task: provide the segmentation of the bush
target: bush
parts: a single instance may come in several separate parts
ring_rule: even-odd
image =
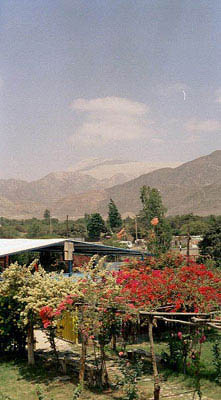
[[[1,353],[9,351],[13,351],[22,352],[25,350],[26,338],[26,330],[20,324],[20,306],[18,302],[11,297],[2,296],[0,299],[0,351]]]

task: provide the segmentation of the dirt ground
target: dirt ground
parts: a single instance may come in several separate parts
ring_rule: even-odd
[[[47,351],[51,350],[49,341],[48,341],[46,336],[44,332],[40,330],[35,330],[34,335],[35,335],[36,345],[36,350],[45,350],[43,351],[49,350]],[[57,339],[55,340],[58,351],[71,351],[73,348],[73,346],[69,343],[63,340]]]

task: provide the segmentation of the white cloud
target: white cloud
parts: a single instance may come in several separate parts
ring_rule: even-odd
[[[128,114],[133,115],[142,115],[146,113],[149,109],[146,105],[147,104],[132,101],[125,98],[115,97],[107,97],[103,98],[99,98],[88,100],[81,98],[74,101],[71,106],[75,110],[89,112],[107,112],[108,114],[113,113],[120,113],[128,115]]]
[[[148,119],[147,116],[149,109],[146,104],[129,100],[129,99],[117,97],[107,97],[103,98],[97,98],[89,100],[80,98],[74,101],[70,106],[73,110],[84,114],[82,124],[77,129],[71,139],[72,142],[87,145],[89,144],[98,146],[109,143],[111,140],[117,141],[134,140],[143,137],[150,137],[155,134],[154,122]]]
[[[192,120],[188,122],[185,124],[185,128],[187,131],[198,132],[213,132],[221,129],[221,121],[209,119],[207,120],[200,120],[202,121],[196,120]]]

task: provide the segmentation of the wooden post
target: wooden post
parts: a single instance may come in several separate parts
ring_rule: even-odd
[[[79,381],[83,388],[84,382],[85,372],[86,354],[86,339],[84,335],[82,335],[82,344],[81,353],[80,364],[79,377]]]
[[[73,242],[69,241],[65,241],[64,246],[64,260],[67,261],[68,261],[68,268],[69,276],[73,275],[72,274],[73,260],[73,256],[74,246]]]
[[[104,344],[100,344],[101,358],[101,386],[104,387],[108,387],[109,385],[107,369],[106,367],[105,356]]]
[[[136,241],[138,238],[138,231],[137,222],[137,218],[135,215],[135,233]]]
[[[153,330],[153,317],[150,316],[149,319],[149,337],[151,354],[153,370],[154,378],[154,400],[159,400],[160,398],[160,382],[159,375],[157,367],[156,357],[154,349]]]
[[[66,233],[67,239],[69,236],[69,219],[68,221],[69,216],[67,214],[66,219]]]
[[[33,325],[31,321],[29,321],[28,326],[27,346],[28,350],[28,363],[29,365],[33,365],[35,364],[34,351],[34,334]]]
[[[116,341],[117,337],[116,339],[116,334],[113,334],[112,337],[112,350],[115,351],[116,351]]]
[[[191,239],[190,234],[188,231],[187,240],[187,266],[189,266],[190,256],[190,241]]]

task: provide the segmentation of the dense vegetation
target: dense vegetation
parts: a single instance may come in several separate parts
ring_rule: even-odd
[[[87,214],[82,218],[75,220],[59,220],[56,218],[50,218],[50,210],[45,210],[44,215],[42,219],[33,218],[29,219],[11,219],[0,217],[0,238],[32,238],[75,237],[80,237],[86,239],[90,237],[88,230],[88,224],[93,231],[93,227],[91,228],[91,217],[97,225],[98,218],[101,225],[100,233],[106,233],[107,237],[115,231],[120,230],[122,226],[125,227],[126,233],[132,239],[136,239],[136,229],[135,218],[129,217],[122,219],[120,214],[113,200],[110,200],[108,217],[106,221],[101,218],[99,213],[89,215]],[[150,225],[150,220],[157,215],[160,221],[164,220],[164,224],[169,233],[173,235],[204,235],[209,231],[214,224],[220,227],[221,223],[221,216],[216,216],[212,215],[203,217],[191,214],[171,216],[165,217],[165,210],[162,203],[158,204],[160,200],[157,194],[153,192],[157,204],[154,205],[154,211],[148,212],[152,204],[147,205],[147,196],[142,193],[143,203],[143,208],[136,218],[137,226],[137,234],[138,238],[142,238],[146,236],[146,232]],[[156,211],[159,207],[159,213]]]
[[[107,210],[108,215],[105,221],[99,213],[87,214],[82,218],[75,220],[67,219],[63,221],[51,217],[50,210],[46,209],[43,215],[42,219],[33,218],[24,220],[8,219],[3,217],[0,218],[0,238],[43,238],[68,237],[79,238],[91,241],[99,241],[100,239],[105,243],[111,245],[117,245],[121,246],[120,240],[129,240],[133,241],[138,238],[146,241],[148,250],[155,254],[165,253],[170,248],[172,235],[184,236],[191,235],[200,235],[204,238],[200,246],[200,251],[202,255],[208,255],[215,261],[217,266],[220,266],[221,253],[220,242],[220,238],[221,216],[216,216],[212,215],[203,217],[191,214],[172,216],[166,216],[166,209],[162,202],[161,194],[157,189],[144,186],[140,189],[141,209],[139,213],[135,218],[128,217],[123,220],[114,201],[111,198]],[[157,223],[152,222],[156,219]],[[119,231],[123,234],[118,235]]]
[[[204,343],[208,344],[210,334],[213,344],[213,361],[215,368],[212,376],[216,378],[217,388],[220,383],[220,348],[211,335],[211,328],[216,329],[221,327],[221,321],[219,315],[221,297],[220,288],[220,270],[208,270],[206,266],[193,263],[187,266],[179,255],[173,260],[164,258],[162,270],[156,269],[159,259],[141,261],[125,260],[121,270],[113,272],[105,268],[105,258],[101,259],[95,256],[82,267],[83,278],[69,279],[58,273],[49,274],[40,267],[36,271],[35,262],[27,268],[14,263],[3,272],[3,280],[0,286],[0,303],[8,306],[0,309],[0,339],[2,355],[24,351],[26,337],[27,339],[28,361],[30,365],[35,365],[35,357],[33,329],[39,327],[44,329],[53,351],[55,363],[60,366],[58,350],[55,343],[56,329],[68,312],[77,321],[73,328],[79,335],[81,346],[77,348],[79,361],[78,367],[74,367],[74,374],[78,373],[81,393],[86,382],[89,389],[99,388],[101,391],[110,387],[117,389],[116,377],[111,376],[107,358],[116,359],[117,369],[122,375],[120,387],[123,392],[123,399],[137,400],[141,398],[138,391],[138,377],[142,378],[146,370],[143,359],[131,359],[127,347],[130,341],[140,346],[139,341],[135,340],[133,329],[138,335],[145,319],[148,329],[148,343],[150,350],[154,388],[154,400],[160,400],[161,385],[156,360],[154,338],[156,334],[166,334],[162,343],[167,343],[167,347],[162,348],[161,361],[161,369],[169,368],[170,375],[174,370],[187,376],[193,375],[192,390],[202,400],[202,390],[200,382],[202,375],[201,354]],[[87,356],[89,349],[93,350],[90,355],[93,360],[93,368],[90,375],[86,374]],[[208,313],[211,311],[216,312],[217,316],[206,320],[202,314],[196,318],[198,313]],[[162,309],[168,313],[165,320],[173,324],[166,324],[158,314]],[[174,312],[179,312],[179,320],[174,319]],[[107,355],[112,342],[112,352]],[[159,317],[153,317],[153,309]],[[159,327],[155,321],[160,318]]]

